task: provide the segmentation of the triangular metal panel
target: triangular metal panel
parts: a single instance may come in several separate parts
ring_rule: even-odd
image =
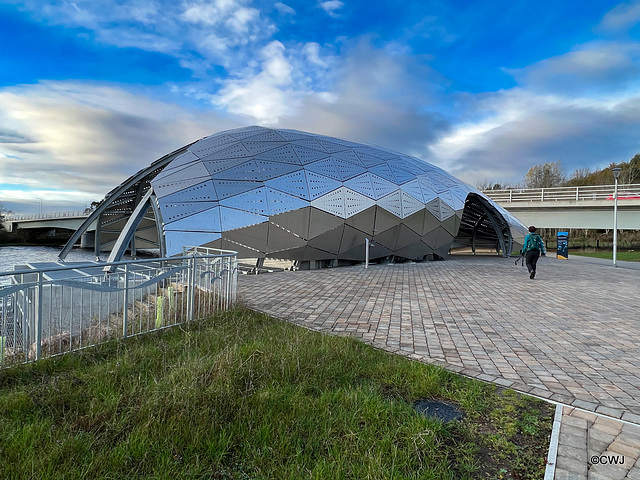
[[[254,161],[248,161],[235,167],[230,168],[211,176],[215,179],[240,180],[252,180],[256,181],[263,180],[257,166]]]
[[[266,185],[271,188],[302,198],[309,201],[311,197],[307,180],[307,176],[304,171],[298,171],[293,173],[274,178],[267,181]]]
[[[408,227],[419,235],[423,235],[424,223],[424,212],[425,210],[423,205],[423,209],[413,214],[406,217],[402,220],[402,224],[406,225]]]
[[[282,142],[275,142],[253,141],[243,141],[242,143],[249,153],[253,156],[255,156],[268,151],[273,150],[286,144]]]
[[[374,245],[370,247],[370,260],[382,258],[387,257],[393,253],[392,250],[378,243],[374,243]],[[350,252],[345,252],[345,257],[347,259],[346,255],[350,254]]]
[[[417,200],[412,196],[402,191],[400,192],[402,203],[402,219],[425,208],[425,204],[421,201]]]
[[[365,261],[365,249],[364,245],[359,245],[351,249],[340,253],[338,258],[344,260],[357,261]],[[369,254],[370,252],[370,260],[384,256],[390,255],[390,250],[383,247],[379,247],[380,249],[384,249],[385,253],[382,255],[374,256],[374,251],[375,247],[370,247]]]
[[[207,160],[222,160],[226,159],[251,157],[251,153],[246,149],[242,143],[237,143],[211,154],[207,155]]]
[[[227,239],[255,250],[259,251],[264,254],[267,250],[267,242],[269,231],[269,223],[262,223],[248,227],[242,228],[224,233],[225,239]]]
[[[175,193],[184,189],[187,189],[195,185],[203,183],[204,177],[195,178],[187,179],[179,181],[158,181],[157,183],[155,179],[150,182],[158,198],[163,198],[167,196]]]
[[[400,223],[400,218],[397,216],[387,211],[379,206],[376,207],[375,228],[375,232],[378,233],[385,231]]]
[[[366,172],[365,168],[340,158],[333,157],[336,167],[342,181],[344,181],[362,174]]]
[[[171,170],[167,172],[163,171],[154,178],[155,183],[160,182],[164,183],[188,180],[190,179],[208,177],[210,172],[199,162],[198,163],[192,164],[180,169]]]
[[[270,215],[274,215],[302,208],[309,206],[309,202],[300,198],[271,188],[267,188],[267,197]]]
[[[257,166],[260,177],[260,179],[265,180],[285,175],[302,169],[302,166],[292,164],[259,160],[256,159],[255,162]]]
[[[457,216],[453,215],[442,222],[441,225],[447,232],[454,236],[457,234],[456,225],[457,224],[459,224],[459,220]]]
[[[440,199],[450,207],[455,209],[454,206],[454,202],[452,194],[448,190],[439,194]]]
[[[332,159],[330,158],[326,158],[319,161],[308,164],[305,168],[306,171],[309,171],[332,178],[336,180],[343,180],[337,169]]]
[[[288,129],[277,129],[278,134],[288,141],[291,141],[299,139],[303,139],[312,137],[312,134],[306,134],[302,132],[294,130]]]
[[[227,159],[223,160],[202,160],[202,163],[210,174],[215,175],[223,171],[228,169],[239,165],[243,163],[243,159]]]
[[[295,151],[297,156],[303,164],[307,164],[329,156],[326,152],[323,152],[298,145],[292,145],[293,150]]]
[[[414,157],[409,157],[406,156],[402,157],[404,161],[409,167],[411,172],[424,172],[428,171],[428,164],[421,160]]]
[[[162,213],[163,222],[167,225],[170,225],[171,223],[181,219],[218,206],[218,201],[208,202],[196,202],[180,203],[172,202],[166,203],[162,200],[160,203],[160,209]]]
[[[187,166],[188,165],[199,160],[199,157],[193,153],[188,151],[173,159],[162,171],[162,172],[167,174],[175,169]]]
[[[397,185],[383,178],[373,174],[371,174],[370,177],[373,188],[374,194],[374,198],[378,199],[398,189]]]
[[[425,209],[424,226],[422,231],[422,235],[425,235],[439,227],[441,223],[439,219],[430,211]]]
[[[222,230],[220,215],[220,207],[215,207],[172,222],[166,222],[166,230],[193,232],[221,232]]]
[[[324,148],[324,150],[330,153],[334,153],[344,151],[348,148],[345,146],[323,138],[316,137],[316,141]]]
[[[401,190],[405,192],[421,202],[424,203],[424,199],[420,185],[418,179],[411,180],[413,181],[405,183],[401,186]]]
[[[367,234],[347,225],[345,225],[339,251],[341,253],[352,249],[358,247],[356,246],[361,246],[364,255],[365,243],[365,239],[369,237]]]
[[[269,231],[267,245],[267,254],[288,249],[306,246],[306,240],[298,236],[294,235],[290,232],[277,226],[270,222],[269,227]]]
[[[310,204],[314,207],[342,218],[346,218],[345,209],[345,187],[341,187],[313,200]]]
[[[334,254],[338,253],[344,229],[344,224],[334,229],[328,231],[308,241],[308,246],[326,251]]]
[[[243,127],[229,131],[228,130],[228,134],[232,136],[238,140],[242,140],[249,137],[254,136],[263,131],[268,130],[267,128],[259,126],[246,126],[248,127]]]
[[[398,248],[395,254],[398,256],[412,260],[415,259],[420,259],[426,255],[432,253],[432,249],[426,246],[422,241],[419,240],[411,244],[401,248]]]
[[[335,190],[342,186],[341,182],[332,179],[312,172],[306,172],[306,178],[309,191],[309,195],[312,200]]]
[[[267,221],[269,217],[227,207],[220,207],[220,214],[223,231],[227,231],[248,226],[258,224]]]
[[[392,228],[378,234],[374,238],[374,244],[383,246],[389,249],[393,252],[395,252],[395,248],[400,230],[400,225],[397,225]]]
[[[215,187],[216,192],[220,200],[236,195],[261,187],[264,183],[257,181],[227,180],[213,180],[212,182]]]
[[[307,246],[305,252],[303,260],[327,260],[331,259],[336,258],[336,253],[331,252],[327,252],[321,249]]]
[[[203,158],[218,151],[228,147],[231,144],[237,142],[237,139],[227,134],[217,134],[200,140],[188,148],[190,151],[200,158]]]
[[[459,185],[460,182],[443,170],[438,168],[436,171],[429,173],[430,177],[432,178],[436,177],[439,182],[447,187],[453,187]]]
[[[347,150],[349,151],[340,152],[330,155],[335,159],[341,160],[351,164],[363,167],[365,166],[361,159],[351,150]]]
[[[304,260],[304,256],[305,252],[308,247],[295,247],[297,248],[288,249],[269,253],[268,258],[280,259],[287,260],[300,260],[300,261]]]
[[[389,164],[388,164],[396,179],[399,184],[403,184],[412,180],[416,178],[416,175],[405,170],[390,162]]]
[[[459,186],[454,187],[450,187],[450,191],[453,197],[454,204],[452,206],[457,210],[464,209],[465,204],[468,193],[467,191]]]
[[[368,152],[362,151],[362,149],[354,149],[355,152],[366,167],[370,167],[384,163],[384,160],[377,156],[375,156]]]
[[[344,185],[353,190],[367,196],[372,199],[374,199],[375,195],[371,181],[371,176],[368,172],[348,180],[344,182]]]
[[[441,221],[442,221],[456,214],[455,210],[445,202],[441,201],[440,209],[441,213]]]
[[[250,212],[266,216],[270,215],[269,204],[266,194],[266,187],[262,187],[247,192],[232,196],[222,200],[220,202],[222,206]]]
[[[309,239],[309,230],[311,207],[307,206],[306,208],[302,208],[270,216],[270,222],[305,239]],[[331,228],[335,227],[334,224]]]
[[[345,191],[345,218],[348,218],[375,205],[375,201],[368,197],[347,188]]]
[[[270,161],[287,163],[291,164],[302,165],[302,163],[289,143],[282,146],[268,151],[255,156],[256,160],[265,160]]]
[[[291,144],[295,146],[296,145],[308,148],[326,153],[330,153],[313,137],[311,137],[304,139],[299,139],[291,141]]]
[[[446,191],[448,188],[445,184],[440,181],[440,177],[434,172],[431,172],[427,174],[430,180],[433,190],[439,193]]]
[[[277,130],[268,129],[264,129],[265,131],[260,132],[254,135],[249,136],[243,139],[243,143],[246,147],[247,142],[282,142],[287,140],[283,136],[279,134]]]
[[[190,247],[203,245],[220,239],[221,235],[220,233],[205,233],[195,232],[173,231],[164,231],[166,255],[170,257],[175,255],[182,254],[183,250],[183,246]]]
[[[344,220],[341,218],[329,213],[314,208],[310,208],[309,230],[309,234],[308,238],[311,239],[316,237],[328,231],[338,227],[344,224]]]
[[[402,191],[398,190],[380,199],[376,202],[378,206],[383,208],[397,217],[402,219],[402,199],[401,192]]]
[[[441,227],[439,227],[422,236],[421,240],[430,247],[435,250],[441,245],[438,242],[439,232],[440,234]]]
[[[405,225],[401,223],[395,250],[399,250],[420,240],[420,235]]]
[[[376,207],[375,205],[350,217],[345,220],[345,224],[352,226],[357,229],[366,233],[368,235],[372,237],[375,224]]]
[[[389,167],[386,163],[382,163],[382,164],[371,167],[369,171],[397,185],[397,181],[393,173]]]
[[[436,218],[440,221],[442,220],[441,203],[439,199],[440,198],[436,198],[431,201],[427,203],[426,204],[426,209]]]
[[[208,181],[191,186],[160,198],[160,203],[187,202],[213,201],[217,200],[217,194],[212,181],[208,179]]]
[[[238,258],[260,258],[264,257],[264,254],[258,250],[235,241],[228,239],[223,236],[222,241],[222,249],[236,251],[238,255]]]

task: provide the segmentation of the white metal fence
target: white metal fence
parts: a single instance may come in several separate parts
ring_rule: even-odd
[[[482,192],[494,201],[501,202],[529,202],[552,201],[582,201],[605,200],[613,200],[614,189],[614,185],[603,185],[599,186],[559,187],[524,189],[488,190]],[[631,194],[640,195],[640,184],[623,184],[618,186],[618,194],[619,198],[631,193]]]
[[[219,310],[227,309],[236,301],[237,272],[237,252],[197,248],[184,249],[183,257],[137,260],[109,263],[73,264],[45,268],[0,273],[0,367],[29,362],[95,345],[113,338],[136,335],[176,325],[187,321],[204,318]]]

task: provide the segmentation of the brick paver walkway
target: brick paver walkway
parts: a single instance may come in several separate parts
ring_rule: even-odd
[[[625,451],[625,466],[591,464],[590,456],[594,440],[590,436],[607,420],[621,425],[607,448],[621,436],[619,444],[640,452],[640,419],[640,271],[583,262],[576,259],[565,261],[548,258],[541,258],[537,280],[529,280],[525,267],[514,266],[514,260],[495,257],[454,257],[444,262],[354,267],[240,277],[240,299],[253,308],[316,330],[355,336],[374,346],[470,376],[528,393],[572,407],[564,412],[559,444],[556,479],[617,478],[640,478],[638,455]],[[585,422],[584,434],[571,433],[572,448],[580,449],[584,438],[586,465],[582,457],[569,462],[576,453],[566,446],[568,427],[582,428],[571,424]],[[593,418],[579,417],[584,411],[598,413]]]

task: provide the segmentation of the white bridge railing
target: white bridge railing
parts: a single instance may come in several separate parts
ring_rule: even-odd
[[[532,202],[555,201],[583,201],[606,200],[613,200],[614,189],[614,185],[603,185],[599,186],[559,187],[522,189],[488,190],[481,192],[493,200],[499,202]],[[640,184],[623,184],[618,186],[618,194],[619,198],[629,193],[640,196]]]
[[[113,338],[131,336],[169,327],[192,320],[205,318],[217,311],[229,308],[236,301],[237,275],[237,253],[221,250],[190,248],[180,257],[66,265],[40,269],[26,269],[0,273],[0,368],[33,361],[99,344]]]
[[[39,214],[18,214],[8,213],[4,215],[3,221],[22,221],[29,220],[52,219],[69,218],[86,217],[92,212],[88,210],[79,210],[77,211],[73,211],[51,212]]]

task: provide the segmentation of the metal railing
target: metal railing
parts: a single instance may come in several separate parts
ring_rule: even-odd
[[[228,309],[236,301],[237,279],[237,252],[196,248],[190,248],[180,257],[66,265],[47,268],[0,272],[0,368],[28,362],[96,345],[114,338],[137,335],[208,317],[216,311]]]
[[[613,200],[614,185],[601,185],[599,186],[559,187],[524,189],[488,190],[481,192],[491,199],[498,202],[531,202],[554,201],[583,201],[606,200]],[[624,184],[618,186],[618,195],[620,196],[624,192],[634,193],[640,196],[640,184]]]
[[[3,221],[18,221],[31,220],[50,219],[69,218],[86,217],[92,212],[88,210],[79,210],[77,211],[73,211],[51,212],[39,214],[18,214],[8,213],[4,215]]]

